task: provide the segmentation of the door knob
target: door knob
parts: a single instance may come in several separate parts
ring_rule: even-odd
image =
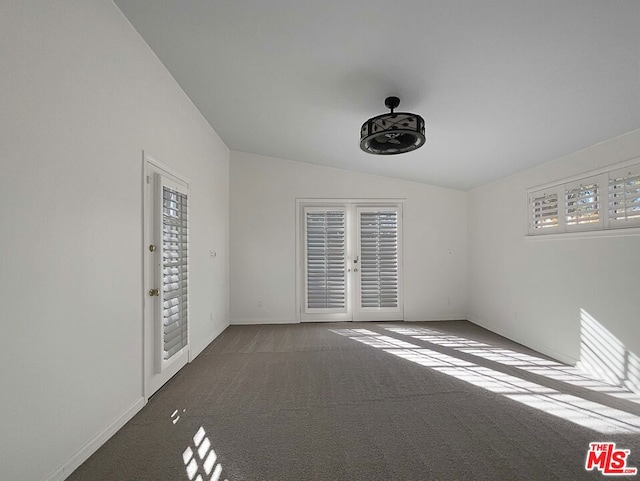
[[[149,290],[149,296],[159,296],[159,289],[155,288]]]
[[[358,268],[354,268],[353,271],[356,272],[358,271]]]

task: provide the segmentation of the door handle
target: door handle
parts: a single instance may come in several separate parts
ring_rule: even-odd
[[[358,271],[358,268],[354,268],[353,271],[356,272]]]
[[[159,296],[159,289],[155,288],[149,290],[149,296]]]

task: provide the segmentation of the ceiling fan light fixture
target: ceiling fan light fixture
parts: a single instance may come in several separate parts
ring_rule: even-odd
[[[386,97],[385,105],[391,112],[371,118],[361,126],[360,147],[364,152],[377,155],[394,155],[409,152],[417,149],[426,143],[424,118],[416,114],[403,112],[395,113],[394,111],[398,106],[401,100],[397,97]]]

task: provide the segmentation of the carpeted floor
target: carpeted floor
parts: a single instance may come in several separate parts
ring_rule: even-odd
[[[149,404],[68,479],[72,481],[255,480],[492,480],[607,480],[599,471],[585,471],[585,460],[590,441],[615,441],[618,447],[632,450],[627,465],[640,467],[640,400],[619,389],[589,380],[582,374],[465,321],[433,323],[347,323],[256,326],[232,326],[149,400]],[[640,475],[614,479],[640,479]]]

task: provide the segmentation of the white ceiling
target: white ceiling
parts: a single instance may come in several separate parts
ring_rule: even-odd
[[[234,150],[342,168],[466,190],[639,128],[640,124],[640,1],[632,0],[300,0],[114,0],[228,146]],[[426,121],[427,143],[420,150],[398,156],[375,156],[359,151],[359,128],[367,118],[387,112],[383,99],[391,94],[401,97],[400,111],[420,113]]]

